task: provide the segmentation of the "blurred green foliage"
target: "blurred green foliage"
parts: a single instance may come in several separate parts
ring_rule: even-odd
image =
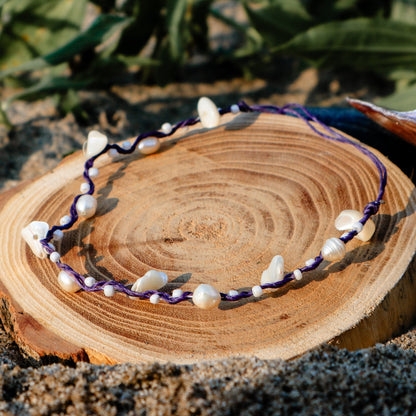
[[[416,7],[415,0],[144,0],[0,0],[0,81],[17,83],[23,87],[22,91],[3,102],[0,118],[8,122],[4,112],[10,102],[16,99],[59,92],[63,106],[68,111],[78,104],[73,90],[89,87],[101,87],[111,84],[122,71],[134,68],[141,82],[155,82],[163,84],[179,78],[194,55],[203,56],[212,69],[221,62],[234,63],[235,68],[248,68],[252,70],[275,57],[293,56],[314,65],[370,71],[397,82],[397,94],[387,100],[388,104],[399,109],[416,105]],[[219,19],[238,34],[239,42],[229,49],[213,50],[209,39],[208,19]],[[223,6],[228,3],[240,3],[248,18],[244,21],[222,13]]]

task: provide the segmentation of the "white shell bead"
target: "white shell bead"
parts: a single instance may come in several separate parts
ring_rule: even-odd
[[[342,259],[345,255],[346,251],[346,247],[343,241],[338,238],[333,237],[327,240],[326,241],[321,251],[322,256],[325,260],[330,261],[337,261]]]
[[[88,174],[90,178],[95,178],[99,175],[99,171],[98,168],[92,167],[90,169],[89,167]]]
[[[131,143],[128,141],[124,141],[122,144],[122,148],[126,150],[130,149],[131,147]]]
[[[72,293],[77,292],[80,288],[80,287],[74,277],[68,273],[64,271],[61,271],[58,276],[58,282],[62,289],[68,292]]]
[[[84,282],[87,287],[91,287],[96,283],[96,279],[92,277],[91,278],[90,276],[85,278]]]
[[[62,240],[64,235],[62,230],[58,230],[60,229],[56,230],[55,230],[53,234],[53,238],[57,241],[61,241]]]
[[[263,288],[262,290],[261,286],[257,285],[252,287],[252,292],[254,297],[261,297],[263,294]]]
[[[163,272],[154,270],[149,270],[151,271],[146,272],[144,276],[140,277],[132,286],[131,290],[137,292],[145,292],[149,290],[158,290],[167,284],[168,279],[167,275]]]
[[[83,148],[84,155],[88,159],[98,154],[105,148],[108,143],[108,137],[98,131],[94,130],[88,134],[88,140],[84,143]]]
[[[280,281],[284,278],[284,260],[282,256],[276,254],[273,258],[268,268],[262,273],[261,280],[261,284],[274,283]]]
[[[236,114],[239,113],[240,109],[238,105],[237,104],[233,104],[230,109],[232,113],[232,114]]]
[[[108,297],[113,297],[115,293],[115,290],[113,286],[108,284],[104,286],[103,291],[105,296]]]
[[[60,225],[64,225],[68,224],[71,220],[71,217],[68,215],[64,215],[66,216],[61,217],[60,221]]]
[[[114,158],[118,156],[119,154],[120,153],[116,150],[118,149],[112,148],[110,149],[109,149],[108,153],[110,157]]]
[[[295,269],[293,272],[293,274],[296,280],[298,280],[298,281],[302,279],[302,273],[299,269]]]
[[[36,221],[32,221],[29,225],[22,229],[21,234],[23,238],[29,246],[34,254],[38,257],[43,259],[47,257],[47,254],[44,249],[40,241],[45,238],[49,230],[49,226],[46,222]]]
[[[238,295],[240,293],[236,290],[230,290],[228,293],[228,295],[233,297]]]
[[[97,200],[92,195],[86,194],[81,196],[78,200],[76,204],[76,209],[80,217],[89,218],[95,215],[97,206]]]
[[[357,224],[363,215],[360,211],[350,209],[342,211],[335,221],[335,227],[340,231],[352,230],[356,227],[360,227]],[[363,227],[361,231],[354,237],[365,242],[371,239],[375,231],[375,223],[370,218]]]
[[[212,100],[207,97],[201,97],[198,102],[197,107],[198,114],[201,123],[203,127],[208,128],[213,128],[218,126],[220,121],[220,115],[217,107]]]
[[[212,286],[208,284],[200,284],[195,290],[193,294],[192,299],[195,305],[203,309],[211,309],[217,307],[221,300],[221,297],[218,291]]]
[[[163,132],[165,134],[170,134],[172,131],[172,125],[170,123],[166,122],[161,126],[162,133]]]
[[[152,294],[149,299],[150,303],[154,304],[158,304],[160,300],[160,296],[157,294]]]
[[[60,255],[58,252],[55,251],[51,253],[49,259],[50,257],[50,259],[53,263],[57,263],[60,259],[61,256]]]
[[[140,141],[138,147],[139,151],[144,155],[148,155],[152,154],[156,152],[160,149],[160,142],[158,138],[154,137],[149,137]]]
[[[87,182],[83,182],[80,187],[80,192],[82,193],[86,193],[90,190],[90,186]]]
[[[174,289],[172,293],[172,297],[177,298],[182,296],[183,294],[184,293],[182,289]]]
[[[315,259],[311,258],[312,259],[309,259],[305,261],[305,265],[308,267],[315,263]]]

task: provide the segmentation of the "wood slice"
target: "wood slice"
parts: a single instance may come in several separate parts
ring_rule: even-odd
[[[79,222],[67,233],[59,249],[65,262],[78,271],[102,279],[114,279],[130,284],[150,269],[163,270],[170,278],[166,291],[178,288],[194,290],[199,283],[210,283],[223,292],[247,289],[259,283],[261,274],[275,254],[282,254],[287,272],[303,266],[305,261],[318,255],[325,239],[341,235],[333,226],[335,218],[344,209],[361,209],[375,198],[379,187],[377,171],[370,161],[352,146],[328,141],[316,135],[301,121],[288,116],[241,114],[237,116],[223,116],[220,128],[208,130],[196,126],[166,142],[159,153],[146,157],[135,155],[112,161],[107,155],[98,160],[100,174],[96,181],[99,209],[94,219]],[[20,236],[21,229],[34,219],[56,224],[66,214],[82,180],[83,156],[79,152],[67,158],[53,171],[39,179],[1,196],[0,227],[0,270],[4,323],[27,353],[39,359],[52,356],[75,361],[87,359],[95,363],[166,361],[189,363],[222,357],[255,355],[262,358],[292,358],[326,341],[357,349],[387,339],[408,325],[415,315],[414,255],[416,246],[415,187],[401,171],[380,154],[390,174],[385,203],[374,218],[377,228],[373,241],[366,243],[355,240],[348,244],[346,257],[338,263],[324,263],[315,271],[304,274],[303,280],[266,294],[261,298],[221,304],[218,309],[206,311],[186,302],[176,305],[161,303],[154,305],[145,300],[132,300],[120,294],[107,299],[102,292],[67,294],[57,284],[58,269],[51,261],[35,258]]]

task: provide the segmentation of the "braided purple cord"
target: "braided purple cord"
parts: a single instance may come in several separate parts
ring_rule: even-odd
[[[379,175],[379,188],[377,198],[366,205],[363,211],[363,216],[359,222],[364,225],[370,217],[377,213],[382,200],[387,182],[387,172],[385,166],[376,155],[356,141],[350,139],[323,123],[310,113],[301,105],[293,103],[280,107],[269,105],[256,105],[250,106],[243,101],[239,101],[238,106],[240,112],[253,112],[279,114],[294,116],[302,120],[317,134],[325,139],[352,145],[371,160],[377,168]],[[136,292],[116,281],[99,281],[90,286],[85,285],[85,277],[74,270],[68,265],[59,260],[55,264],[61,269],[74,277],[82,290],[89,292],[102,291],[105,286],[110,285],[117,291],[134,298],[149,299],[154,293],[168,303],[175,304],[192,298],[193,293],[188,291],[177,297],[170,296],[169,293],[152,290],[144,292]],[[93,165],[96,159],[109,150],[114,149],[121,154],[130,154],[134,152],[141,141],[149,137],[164,138],[172,135],[182,128],[196,124],[200,121],[198,117],[193,117],[173,125],[171,130],[168,134],[158,130],[140,134],[135,140],[130,148],[126,149],[116,144],[109,144],[98,154],[85,161],[83,176],[89,185],[89,189],[86,193],[92,195],[95,189],[95,185],[90,177],[89,170]],[[78,219],[76,203],[83,194],[76,195],[70,208],[70,221],[63,225],[53,225],[41,243],[49,255],[54,251],[49,245],[55,231],[60,230],[69,230]],[[286,274],[281,281],[261,285],[261,289],[274,289],[282,287],[295,279],[293,271]],[[225,301],[236,301],[253,296],[253,291],[242,291],[235,295],[220,293],[221,299]],[[314,270],[324,261],[321,252],[309,265],[297,269],[302,273]],[[358,232],[353,229],[339,238],[345,243],[349,242]],[[232,112],[232,105],[222,109],[218,112],[222,115]]]

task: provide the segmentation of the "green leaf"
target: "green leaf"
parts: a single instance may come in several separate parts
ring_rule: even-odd
[[[116,31],[127,25],[130,20],[129,18],[111,15],[100,15],[95,20],[91,26],[85,31],[77,36],[68,43],[49,54],[35,59],[13,68],[6,70],[0,72],[0,78],[7,76],[19,71],[29,71],[38,70],[49,66],[53,66],[68,61],[73,57],[78,54],[95,47],[103,42]]]
[[[293,0],[289,1],[283,0],[269,0],[262,3],[264,7],[255,7],[251,6],[249,1],[244,1],[244,6],[251,23],[254,27],[262,36],[269,45],[278,45],[289,40],[296,34],[309,28],[312,24],[313,20],[305,8],[300,0]]]
[[[47,54],[75,36],[79,31],[85,15],[87,0],[21,0],[5,2],[1,10],[1,20],[3,25],[0,37],[0,70],[18,66],[27,61],[41,55]]]
[[[414,84],[401,91],[395,93],[387,97],[385,97],[376,101],[377,105],[398,111],[410,111],[416,109],[416,84]]]
[[[392,1],[390,18],[393,20],[410,23],[414,23],[416,20],[416,6],[415,2],[403,0],[394,0]]]
[[[185,23],[185,17],[187,10],[188,0],[168,0],[167,6],[166,21],[168,34],[169,52],[172,61],[180,62],[184,56],[187,41],[186,37],[189,32],[187,32],[188,27]]]
[[[333,66],[343,66],[361,70],[370,70],[384,74],[388,74],[392,70],[416,68],[416,26],[383,19],[373,19],[361,18],[338,22],[333,22],[314,27],[296,36],[284,45],[274,48],[271,52],[295,55],[311,60],[314,64]]]

